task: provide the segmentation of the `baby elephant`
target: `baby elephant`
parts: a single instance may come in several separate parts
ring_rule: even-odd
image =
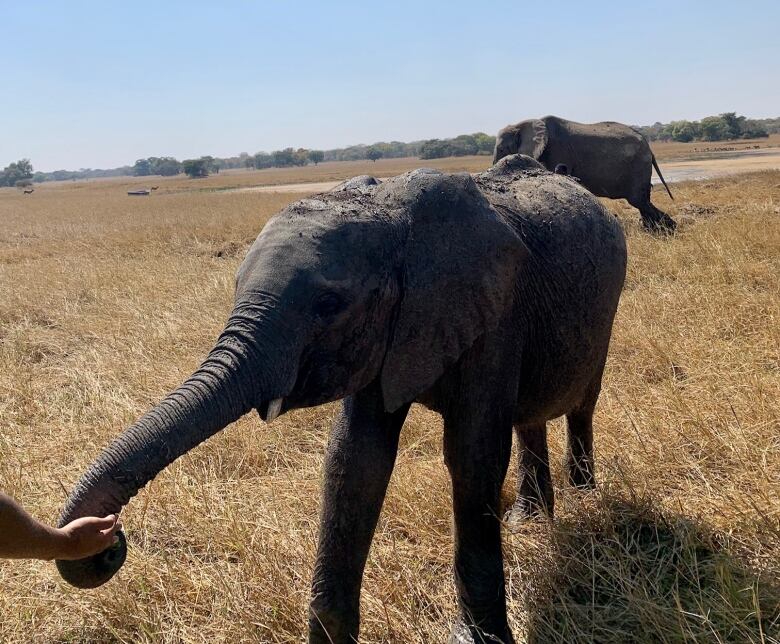
[[[371,177],[357,178],[329,192],[291,204],[266,224],[238,271],[234,308],[220,337],[202,365],[185,382],[112,442],[89,468],[72,493],[62,514],[63,523],[81,516],[114,514],[168,464],[254,408],[267,423],[291,410],[345,399],[332,431],[326,455],[318,555],[312,584],[309,642],[346,644],[358,638],[360,587],[368,552],[394,465],[400,433],[412,403],[419,402],[443,415],[445,461],[452,478],[456,581],[461,615],[450,636],[453,642],[514,641],[507,624],[500,530],[500,493],[509,462],[514,425],[524,440],[524,503],[538,505],[548,492],[542,468],[545,421],[566,414],[569,418],[571,472],[576,482],[588,482],[591,470],[591,423],[626,265],[626,245],[620,225],[591,194],[566,177],[553,175],[527,157],[511,156],[477,177],[421,169],[379,183]],[[94,587],[112,578],[127,556],[124,536],[118,546],[88,560],[57,562],[62,576],[77,587]]]

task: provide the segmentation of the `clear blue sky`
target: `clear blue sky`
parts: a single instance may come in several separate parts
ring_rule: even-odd
[[[735,110],[751,117],[780,116],[780,1],[707,2],[555,1],[539,2],[423,2],[259,2],[139,1],[127,2],[3,2],[0,6],[0,166],[27,156],[39,170],[116,167],[146,156],[224,156],[287,147],[327,148],[386,140],[411,140],[478,131],[492,133],[509,122],[550,113],[582,121],[611,120],[643,124]]]

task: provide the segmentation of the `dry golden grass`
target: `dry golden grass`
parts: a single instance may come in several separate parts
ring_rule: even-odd
[[[677,185],[673,204],[658,190],[653,198],[681,221],[680,235],[668,241],[641,233],[636,212],[620,202],[609,204],[627,228],[630,250],[629,271],[595,422],[599,491],[584,496],[559,486],[556,521],[531,523],[505,539],[510,616],[516,633],[536,642],[716,641],[778,642],[780,603],[780,336],[780,172],[768,172],[723,180]],[[126,198],[120,181],[45,186],[28,197],[0,190],[0,486],[41,518],[53,523],[71,485],[104,444],[192,371],[214,341],[231,306],[234,273],[247,246],[271,214],[297,195],[174,191],[147,198]],[[97,591],[78,591],[62,583],[51,563],[0,561],[0,642],[301,642],[315,547],[321,461],[335,404],[288,414],[269,427],[250,414],[168,469],[125,510],[124,521],[132,547],[127,564],[112,582]],[[437,415],[415,406],[404,430],[401,452],[369,560],[363,591],[363,640],[367,642],[442,642],[455,609],[452,580],[449,484],[441,453],[441,424]],[[561,481],[562,427],[556,422],[551,433],[556,480]],[[348,170],[350,175],[379,170],[381,162]],[[514,476],[509,475],[505,497],[511,502]]]

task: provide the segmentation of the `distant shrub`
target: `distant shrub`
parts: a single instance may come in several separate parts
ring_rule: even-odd
[[[767,119],[759,120],[749,119],[734,112],[728,112],[715,116],[708,116],[699,121],[676,121],[666,124],[657,122],[652,125],[634,128],[650,140],[689,142],[694,140],[713,141],[768,137],[770,133],[780,132],[780,119]]]
[[[702,141],[720,141],[732,138],[729,126],[723,118],[718,116],[711,116],[701,120],[700,124]]]
[[[20,181],[31,180],[33,177],[33,167],[29,159],[22,159],[5,167],[0,175],[0,187],[5,186],[13,187]]]
[[[174,176],[182,172],[182,164],[176,159],[172,157],[149,157],[149,158],[137,160],[133,166],[132,170],[133,176],[148,176],[153,175],[170,176]]]
[[[384,155],[383,151],[375,147],[369,147],[366,153],[366,158],[374,162],[380,158],[382,158]]]
[[[208,161],[203,158],[198,159],[190,159],[182,161],[182,166],[185,174],[191,178],[203,178],[209,175]]]
[[[764,138],[769,136],[769,130],[761,121],[750,119],[746,119],[742,125],[741,138]]]
[[[671,123],[670,133],[673,140],[683,142],[688,142],[693,140],[700,135],[700,129],[698,124],[684,120]]]
[[[426,141],[421,145],[419,155],[420,159],[432,159],[453,156],[486,155],[492,154],[495,141],[494,137],[489,136],[483,133],[474,133],[476,134],[460,135],[451,139],[431,139]]]

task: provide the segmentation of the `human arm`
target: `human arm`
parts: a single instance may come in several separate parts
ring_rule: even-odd
[[[53,528],[38,521],[26,512],[15,500],[0,492],[0,558],[65,559],[80,559],[99,553],[111,546],[116,541],[115,533],[121,526],[116,515],[110,515],[104,518],[84,517],[76,520],[61,528]]]

